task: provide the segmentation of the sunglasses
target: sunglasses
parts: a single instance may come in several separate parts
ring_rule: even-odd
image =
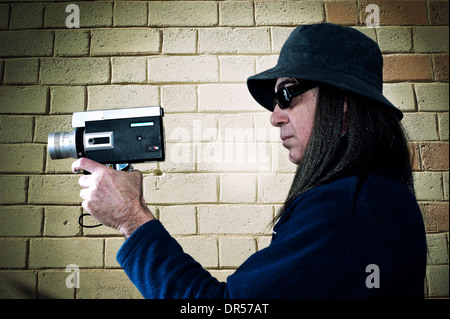
[[[273,108],[275,109],[277,103],[281,109],[287,109],[290,105],[292,101],[295,97],[300,95],[311,89],[315,88],[319,84],[312,82],[308,82],[310,83],[306,83],[293,85],[279,89],[276,93],[273,102]]]

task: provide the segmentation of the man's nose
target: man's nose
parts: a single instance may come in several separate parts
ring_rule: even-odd
[[[288,122],[288,118],[285,111],[280,108],[278,104],[275,107],[270,119],[271,124],[276,127],[280,127]]]

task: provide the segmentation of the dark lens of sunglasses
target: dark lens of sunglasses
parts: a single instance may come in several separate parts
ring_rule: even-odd
[[[286,88],[282,88],[284,89],[281,89],[277,92],[273,102],[273,107],[275,108],[277,104],[278,104],[281,109],[285,109],[289,107],[292,100],[287,95]]]

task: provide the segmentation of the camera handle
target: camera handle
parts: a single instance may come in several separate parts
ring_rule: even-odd
[[[108,167],[112,168],[116,170],[130,172],[133,170],[133,166],[131,164],[127,163],[122,163],[124,164],[104,164]],[[98,227],[103,225],[104,224],[90,225],[84,225],[82,221],[84,216],[89,216],[91,215],[87,213],[83,213],[85,214],[80,215],[78,219],[78,224],[83,227],[86,228],[93,228]],[[86,175],[90,174],[90,172],[84,171],[85,176]]]

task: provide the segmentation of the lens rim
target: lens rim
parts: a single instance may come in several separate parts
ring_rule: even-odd
[[[79,158],[78,157],[77,151],[76,134],[75,130],[70,132],[60,132],[50,133],[48,137],[48,151],[51,159]]]

